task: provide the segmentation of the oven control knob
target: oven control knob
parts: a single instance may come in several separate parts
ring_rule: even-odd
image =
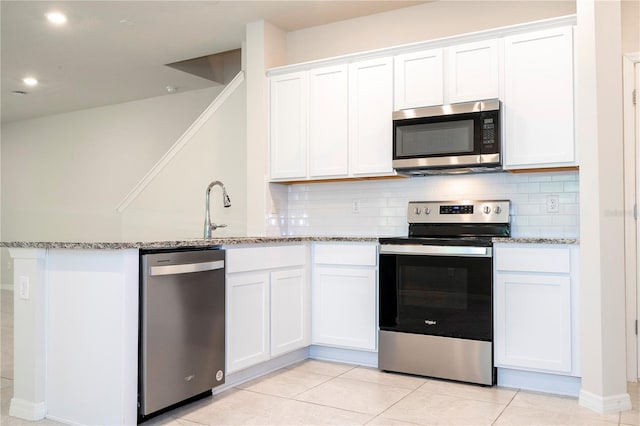
[[[489,207],[488,205],[483,207],[483,213],[488,214],[490,214],[492,210],[490,206]]]
[[[425,207],[425,213],[426,215],[430,215],[431,213],[431,209],[427,207],[426,209]]]
[[[415,207],[414,209],[414,213],[417,215],[419,215],[421,212],[421,208],[419,207]]]
[[[500,214],[502,210],[500,206],[496,206],[494,209],[494,211],[496,214]]]

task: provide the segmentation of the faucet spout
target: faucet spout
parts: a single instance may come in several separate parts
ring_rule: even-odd
[[[206,190],[205,201],[205,211],[204,234],[204,239],[211,238],[212,234],[212,231],[220,227],[226,227],[226,224],[216,224],[211,222],[210,213],[210,193],[213,187],[220,186],[222,190],[222,197],[223,205],[226,209],[231,206],[231,201],[229,196],[226,191],[226,189],[221,181],[212,181],[208,186]]]

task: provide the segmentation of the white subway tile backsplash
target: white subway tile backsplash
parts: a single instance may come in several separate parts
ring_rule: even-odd
[[[511,211],[512,237],[559,237],[574,238],[579,236],[579,217],[578,172],[511,173],[430,176],[417,178],[289,185],[286,190],[287,201],[277,216],[273,214],[267,217],[268,233],[284,235],[325,235],[380,236],[407,235],[407,202],[421,200],[440,201],[474,199],[511,199]],[[547,213],[547,195],[557,195],[559,200],[559,213]],[[354,201],[358,206],[354,212]]]
[[[556,193],[563,192],[564,188],[564,184],[561,182],[546,182],[540,184],[540,190],[541,192],[550,193]]]

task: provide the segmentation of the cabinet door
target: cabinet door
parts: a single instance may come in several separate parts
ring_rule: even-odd
[[[443,104],[443,58],[442,49],[424,51],[394,56],[394,110],[437,105]]]
[[[495,291],[495,364],[499,367],[541,370],[569,373],[572,367],[571,362],[572,358],[571,349],[572,340],[571,331],[571,302],[570,277],[566,275],[553,275],[498,273],[496,277]]]
[[[270,78],[270,151],[271,179],[301,179],[307,176],[307,76],[306,72],[298,72]]]
[[[446,71],[447,103],[455,103],[497,98],[499,97],[499,74],[498,43],[495,39],[448,47],[446,51],[447,64]]]
[[[504,123],[505,135],[504,140],[505,168],[527,168],[575,165],[574,126],[573,38],[571,26],[521,35],[506,37],[504,57],[505,62],[504,113]]]
[[[290,351],[308,346],[310,342],[310,301],[309,286],[304,267],[291,270],[271,272],[271,356],[279,355]]]
[[[269,273],[244,273],[227,275],[226,281],[227,285],[227,325],[226,329],[227,341],[227,374],[259,363],[269,359]]]
[[[313,315],[312,320],[312,343],[368,350],[376,350],[377,319],[376,310],[376,277],[375,268],[344,268],[316,266],[314,270],[312,289]]]
[[[348,69],[346,64],[329,67],[314,69],[309,72],[309,174],[311,178],[348,176],[348,94],[347,83]]]
[[[392,159],[392,73],[391,57],[357,62],[349,64],[349,163],[351,175],[378,175],[393,174]]]

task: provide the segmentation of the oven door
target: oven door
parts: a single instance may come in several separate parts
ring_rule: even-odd
[[[467,339],[471,340],[492,341],[492,247],[387,246],[383,245],[380,251],[379,278],[379,325],[382,330]]]

